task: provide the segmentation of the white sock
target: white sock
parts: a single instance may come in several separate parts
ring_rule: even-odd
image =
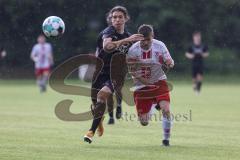
[[[169,140],[170,136],[170,133],[172,124],[171,120],[170,120],[163,116],[162,120],[163,134],[163,139],[165,140]]]
[[[38,86],[41,87],[42,81],[42,79],[37,79],[37,81],[36,81]]]
[[[44,87],[46,87],[48,79],[48,76],[43,76],[41,81],[41,85]]]
[[[152,104],[151,108],[149,112],[149,118],[151,119],[154,114],[155,114],[156,110],[155,108],[156,104]]]

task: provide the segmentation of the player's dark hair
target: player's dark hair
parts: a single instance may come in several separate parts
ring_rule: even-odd
[[[45,39],[45,35],[41,33],[42,34],[40,34],[36,37],[40,38],[38,37],[44,37]]]
[[[145,24],[141,25],[138,29],[138,33],[143,35],[144,37],[148,37],[149,36],[153,33],[153,29],[152,25]]]
[[[199,31],[194,31],[192,35],[194,36],[197,35],[201,35],[201,32]]]
[[[111,21],[113,12],[118,11],[123,13],[126,20],[128,21],[130,18],[130,17],[126,8],[122,6],[117,6],[113,7],[107,14],[107,16],[106,19],[108,24],[111,25]]]

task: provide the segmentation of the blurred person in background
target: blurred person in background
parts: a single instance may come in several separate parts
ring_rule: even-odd
[[[44,92],[46,92],[47,86],[48,77],[50,72],[50,69],[53,64],[53,59],[52,48],[51,44],[46,42],[46,40],[45,36],[41,34],[41,35],[38,36],[37,40],[37,44],[34,45],[31,52],[30,58],[34,61],[35,65],[35,73],[37,81],[37,84],[39,88],[41,93]]]
[[[208,46],[202,43],[202,39],[201,32],[199,31],[195,31],[192,36],[193,40],[193,42],[191,46],[190,46],[185,54],[186,57],[192,61],[192,70],[193,86],[193,90],[198,94],[200,93],[202,84],[204,68],[204,58],[209,57]]]

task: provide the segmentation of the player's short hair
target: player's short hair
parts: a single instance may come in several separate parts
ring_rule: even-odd
[[[111,21],[113,12],[118,11],[123,13],[126,20],[128,21],[130,18],[128,11],[125,7],[121,6],[116,6],[112,8],[107,14],[106,19],[108,24],[111,25]]]
[[[201,35],[201,31],[194,31],[192,35],[194,36],[197,35]]]
[[[44,37],[45,39],[45,35],[41,33],[41,34],[38,35],[37,38],[42,37]]]
[[[153,33],[153,29],[152,25],[146,24],[141,25],[138,29],[138,33],[143,35],[144,37],[148,37],[149,35]]]

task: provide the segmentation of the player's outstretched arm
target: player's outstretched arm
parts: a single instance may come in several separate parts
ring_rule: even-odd
[[[133,34],[133,35],[127,38],[117,41],[112,41],[112,38],[105,38],[103,41],[103,48],[105,52],[110,53],[117,48],[122,45],[128,43],[130,43],[142,40],[144,39],[142,34]]]

